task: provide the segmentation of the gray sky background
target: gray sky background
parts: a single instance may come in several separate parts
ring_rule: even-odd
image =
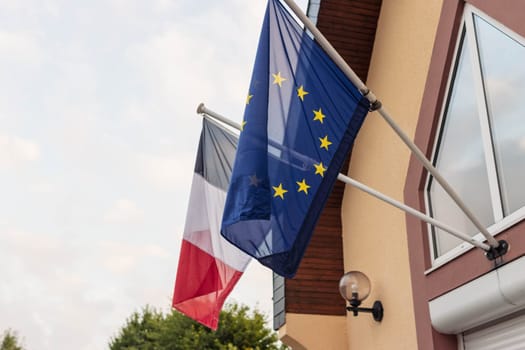
[[[8,328],[18,331],[27,349],[103,349],[132,312],[147,304],[169,310],[201,122],[195,111],[198,103],[205,102],[208,107],[236,121],[241,119],[266,1],[117,0],[70,1],[60,0],[0,0],[0,277],[0,332]],[[232,295],[234,299],[271,314],[271,273],[253,262]],[[307,1],[297,1],[304,10]]]

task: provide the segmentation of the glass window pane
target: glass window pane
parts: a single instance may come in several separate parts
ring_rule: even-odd
[[[484,225],[488,226],[494,222],[481,134],[471,61],[468,49],[467,37],[465,37],[460,52],[459,62],[455,74],[442,129],[435,162],[438,170],[456,191],[466,204]],[[429,196],[432,216],[468,234],[474,235],[478,231],[470,221],[443,190],[436,181],[431,181],[429,187]],[[460,244],[460,240],[439,229],[434,229],[435,253],[439,256]]]
[[[525,172],[525,107],[523,103],[525,95],[525,47],[507,35],[478,16],[474,15],[474,20],[480,53],[480,57],[488,105],[499,178],[505,215],[510,214],[525,205],[525,187],[523,183]]]

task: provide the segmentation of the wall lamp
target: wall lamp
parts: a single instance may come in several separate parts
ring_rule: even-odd
[[[350,306],[345,307],[348,311],[352,311],[354,316],[358,316],[359,312],[371,313],[375,321],[381,322],[384,310],[381,301],[378,300],[374,302],[372,308],[359,307],[362,301],[367,298],[371,290],[371,286],[369,278],[361,272],[357,271],[351,271],[344,274],[339,281],[339,291],[343,298],[349,302]]]

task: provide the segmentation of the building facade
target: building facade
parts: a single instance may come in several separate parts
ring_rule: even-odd
[[[522,272],[525,267],[525,189],[520,180],[525,178],[525,109],[520,102],[525,93],[525,22],[525,2],[517,0],[498,2],[487,0],[322,0],[311,2],[310,7],[318,27],[383,104],[401,127],[427,156],[496,239],[508,242],[511,249],[499,259],[489,261],[483,251],[448,235],[348,185],[338,184],[323,214],[296,278],[292,280],[277,280],[278,299],[276,325],[283,341],[296,349],[470,349],[506,348],[524,341],[525,317],[525,276]],[[357,139],[346,172],[353,178],[450,225],[482,242],[483,238],[415,158],[378,113],[369,114]],[[380,299],[384,307],[384,319],[378,323],[365,313],[356,317],[346,312],[344,300],[338,295],[338,281],[344,271],[359,270],[370,278],[373,290],[362,306],[368,306]]]

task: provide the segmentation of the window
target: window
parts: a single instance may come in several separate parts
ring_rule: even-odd
[[[471,6],[466,5],[456,51],[456,56],[450,76],[448,91],[441,118],[441,125],[434,150],[433,163],[482,223],[493,235],[521,220],[525,215],[525,107],[525,39],[511,31]],[[432,216],[472,236],[479,232],[475,227],[442,189],[440,185],[429,176],[426,188],[427,209]],[[459,254],[470,246],[440,230],[432,227],[430,231],[434,265]]]

